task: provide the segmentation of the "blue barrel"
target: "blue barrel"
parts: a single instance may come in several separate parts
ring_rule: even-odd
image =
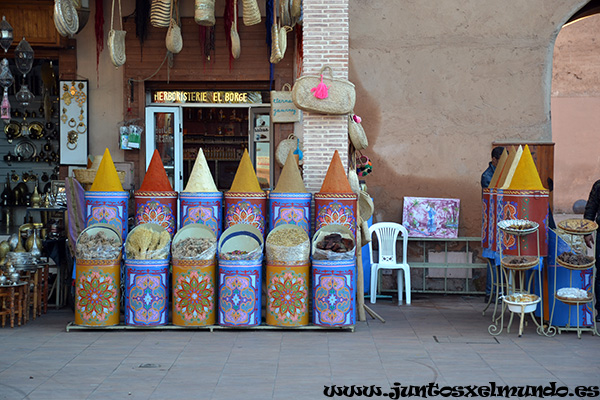
[[[310,231],[311,193],[294,193],[272,192],[269,195],[269,205],[270,215],[269,213],[270,231],[282,224],[290,224],[300,226],[310,237]]]
[[[225,260],[219,259],[219,300],[218,321],[219,325],[237,327],[256,326],[261,324],[261,306],[262,258],[258,260]]]
[[[169,298],[168,285],[169,259],[157,260],[133,260],[127,259],[125,262],[126,276],[125,299],[125,322],[128,325],[147,326],[166,325],[168,321],[168,306]]]
[[[86,227],[99,223],[108,224],[115,228],[121,235],[122,240],[125,241],[128,231],[128,208],[129,192],[123,191],[106,192],[98,191],[85,191],[85,204]]]
[[[313,300],[313,325],[332,327],[335,326],[350,326],[355,324],[356,320],[356,258],[349,260],[312,260]]]
[[[223,194],[220,192],[181,192],[179,196],[180,202],[180,215],[181,227],[191,224],[196,223],[204,225],[211,229],[218,239],[222,231],[222,216]]]

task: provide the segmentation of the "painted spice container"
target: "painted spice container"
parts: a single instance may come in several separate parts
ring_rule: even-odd
[[[310,278],[310,241],[306,232],[299,226],[295,225],[283,224],[272,230],[267,237],[266,244],[266,255],[267,259],[266,274],[267,299],[266,304],[266,324],[274,326],[303,326],[308,324],[309,320],[308,298]]]
[[[300,226],[308,235],[310,232],[311,194],[306,191],[293,151],[290,152],[283,168],[277,185],[273,191],[269,194],[269,214],[270,230],[275,229],[278,225],[289,224]]]
[[[357,221],[356,217],[357,203],[357,195],[353,192],[343,167],[339,154],[336,149],[331,161],[320,191],[314,195],[315,201],[315,230],[320,230],[324,225],[334,224],[346,226],[351,232],[355,238]]]
[[[92,185],[89,191],[84,193],[85,201],[86,227],[95,224],[107,224],[112,226],[119,231],[121,238],[126,239],[128,228],[128,208],[129,192],[123,190],[119,176],[111,157],[110,152],[106,149],[102,158]]]
[[[503,188],[502,193],[498,198],[497,206],[501,214],[501,218],[497,222],[504,220],[514,220],[518,219],[532,221],[538,224],[537,232],[526,235],[512,235],[505,233],[498,233],[498,251],[502,245],[502,252],[504,256],[512,255],[531,256],[546,256],[548,252],[548,229],[549,191],[543,187],[532,156],[527,145],[522,149],[522,154],[517,156],[513,162],[513,174],[508,176]],[[539,250],[538,247],[538,234],[539,236]]]
[[[257,178],[247,150],[245,150],[235,175],[234,180],[230,189],[224,196],[225,200],[225,229],[237,224],[247,224],[256,227],[264,237],[266,229],[267,195],[261,188]]]
[[[155,150],[140,189],[134,193],[136,211],[135,215],[136,225],[147,223],[154,223],[164,227],[171,236],[175,234],[177,227],[177,203],[178,193],[173,191],[171,183],[169,181],[158,151]]]
[[[218,191],[202,150],[203,149],[199,148],[197,157],[189,179],[185,189],[179,196],[180,202],[180,208],[181,228],[190,224],[201,224],[207,226],[214,234],[217,239],[222,231],[222,214],[223,194]]]
[[[320,326],[347,326],[354,325],[356,321],[356,271],[355,242],[352,232],[344,226],[332,224],[323,227],[315,233],[312,246],[312,266],[313,324]]]
[[[165,228],[153,223],[146,223],[135,227],[128,236],[125,245],[126,256],[125,265],[125,324],[130,325],[146,326],[165,325],[168,321],[168,309],[169,293],[168,289],[169,261],[171,237]]]
[[[188,224],[177,232],[172,243],[172,265],[173,269],[172,286],[172,321],[174,325],[183,326],[203,326],[215,324],[216,318],[216,246],[216,238],[214,233],[206,226],[199,224]]]
[[[82,231],[77,240],[76,249],[75,310],[75,324],[85,326],[112,326],[120,323],[120,276],[122,240],[119,232],[109,224],[95,224]]]
[[[218,323],[224,326],[234,326],[244,327],[261,325],[261,306],[263,246],[263,239],[262,234],[256,227],[246,224],[237,224],[226,229],[219,240],[218,248],[219,266],[218,276],[219,294]]]

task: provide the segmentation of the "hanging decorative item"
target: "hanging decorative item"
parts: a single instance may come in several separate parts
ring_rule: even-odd
[[[66,37],[75,35],[79,29],[79,17],[75,6],[72,0],[55,0],[54,11],[54,20],[55,26],[60,35]]]
[[[363,155],[359,151],[359,156],[357,156],[356,167],[358,176],[363,177],[364,177],[371,173],[373,168],[372,163],[368,157]]]
[[[153,27],[161,28],[165,28],[169,27],[170,21],[172,1],[170,0],[152,0],[150,12],[150,22]]]
[[[194,19],[196,23],[202,26],[214,26],[216,21],[215,18],[215,0],[195,0],[194,13]]]
[[[166,39],[166,47],[171,53],[178,54],[182,50],[183,46],[183,39],[181,33],[181,29],[179,25],[180,21],[179,16],[179,5],[177,0],[173,0],[171,7],[171,11],[170,24],[167,32]]]
[[[233,64],[234,58],[232,46],[232,38],[231,31],[233,27],[234,15],[233,16],[234,2],[235,0],[226,0],[225,5],[223,17],[224,21],[225,33],[226,38],[227,48],[229,52],[229,67],[231,71]]]
[[[243,8],[243,23],[247,26],[251,26],[260,23],[261,19],[260,11],[258,5],[257,0],[242,0]]]
[[[291,85],[287,83],[283,85],[281,92],[273,90],[271,92],[271,119],[273,123],[288,123],[300,121],[301,114],[301,110],[297,109],[292,100],[291,91]]]
[[[325,65],[321,69],[318,75],[305,75],[297,79],[292,89],[292,99],[295,105],[302,110],[314,112],[322,114],[331,114],[336,115],[349,114],[353,110],[356,100],[355,85],[346,79],[337,78],[333,77],[333,71],[330,66]],[[324,76],[325,70],[329,70],[329,77]]]
[[[121,0],[118,0],[119,4],[119,19],[121,27],[121,30],[114,30],[114,18],[115,0],[113,0],[112,4],[111,19],[111,28],[109,32],[108,39],[108,45],[110,53],[111,60],[117,68],[125,64],[126,60],[125,45],[125,41],[126,31],[123,30],[122,19],[121,4]]]
[[[88,92],[88,81],[60,81],[60,108],[61,112],[60,121],[60,163],[72,165],[87,165],[88,143],[88,136],[89,132],[87,92]]]
[[[234,59],[238,59],[240,55],[241,49],[240,39],[239,35],[237,31],[237,18],[238,20],[237,11],[237,0],[233,0],[233,21],[232,26],[230,31],[231,39],[231,45],[232,55]]]
[[[97,80],[99,83],[99,60],[100,54],[104,48],[104,13],[103,0],[96,0],[95,19],[95,26],[96,48],[96,64]]]
[[[273,64],[280,62],[283,58],[283,55],[281,51],[280,44],[280,29],[277,20],[276,11],[276,7],[274,3],[273,8],[273,23],[271,27],[271,51],[270,62]]]
[[[362,150],[368,147],[368,142],[367,137],[363,128],[361,124],[361,119],[358,115],[352,114],[348,116],[348,128],[349,138],[352,144],[356,150]]]

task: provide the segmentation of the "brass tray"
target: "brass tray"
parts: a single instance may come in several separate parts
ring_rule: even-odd
[[[29,124],[30,139],[42,139],[45,133],[44,128],[41,123],[37,122],[33,122]]]
[[[501,263],[505,268],[515,270],[524,270],[529,269],[538,264],[539,260],[536,256],[507,256],[502,258]],[[518,263],[511,263],[511,261],[516,259],[526,259],[522,262]]]

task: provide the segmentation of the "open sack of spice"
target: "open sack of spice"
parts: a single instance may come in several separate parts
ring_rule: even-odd
[[[263,258],[263,236],[259,229],[249,224],[235,224],[224,231],[219,240],[218,247],[218,258],[224,260],[258,260]]]
[[[310,241],[306,232],[300,226],[288,224],[283,224],[278,226],[269,233],[266,240],[266,252],[267,262],[278,264],[291,264],[302,265],[309,263],[310,253]]]
[[[204,225],[195,223],[187,225],[178,231],[173,240],[172,245],[172,258],[175,260],[211,260],[215,258],[217,246],[215,233]]]
[[[118,231],[110,225],[106,224],[94,224],[84,229],[79,236],[76,243],[76,258],[82,260],[114,260],[119,258],[121,254],[122,244],[122,240]]]
[[[331,224],[322,227],[314,234],[312,247],[313,259],[318,260],[350,260],[354,258],[355,254],[355,240],[351,230],[342,225]]]
[[[165,228],[155,223],[147,223],[136,226],[128,235],[125,243],[126,259],[145,260],[151,260],[168,259],[170,251],[171,236]]]

